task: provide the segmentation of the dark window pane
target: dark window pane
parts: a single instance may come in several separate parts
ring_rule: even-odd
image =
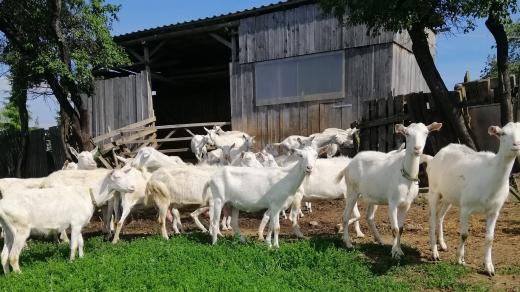
[[[299,86],[298,90],[299,96],[303,96],[327,93],[332,93],[341,92],[343,88],[343,69],[342,54],[328,54],[326,55],[318,55],[303,59],[298,62],[298,81]]]
[[[342,97],[344,76],[343,61],[344,56],[342,51],[339,52],[318,54],[273,61],[260,62],[255,64],[255,94],[257,103],[264,104],[269,101],[283,102],[284,98],[291,102],[297,101],[304,97],[323,94],[333,94],[337,93],[338,97]]]

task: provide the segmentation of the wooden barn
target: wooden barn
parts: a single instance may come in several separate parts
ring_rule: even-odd
[[[96,142],[110,146],[116,136],[126,143],[141,143],[151,137],[162,147],[163,152],[185,152],[190,135],[180,133],[179,129],[186,129],[188,133],[201,132],[200,126],[217,124],[230,125],[232,129],[244,131],[255,136],[259,148],[270,142],[276,142],[291,134],[309,135],[329,127],[349,128],[351,123],[361,117],[363,101],[413,92],[429,91],[413,56],[410,39],[406,33],[383,32],[376,37],[368,36],[365,26],[345,27],[332,16],[324,15],[315,1],[297,0],[284,2],[238,12],[133,32],[115,37],[116,42],[126,49],[133,62],[129,67],[107,70],[97,82],[96,95],[89,99],[89,105],[92,110],[92,132]],[[434,51],[435,38],[432,34],[431,46]],[[132,130],[145,132],[140,134]]]

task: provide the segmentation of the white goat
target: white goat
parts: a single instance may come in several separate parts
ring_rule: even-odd
[[[263,166],[257,159],[257,157],[255,153],[251,152],[247,151],[249,152],[242,152],[231,164],[232,166],[253,167],[263,167]]]
[[[494,228],[501,209],[509,193],[509,176],[515,160],[520,154],[520,123],[511,122],[502,128],[495,126],[489,127],[488,132],[491,136],[496,136],[500,141],[499,149],[497,154],[486,152],[477,152],[463,145],[451,144],[440,150],[428,164],[427,170],[429,182],[430,229],[430,241],[433,260],[439,260],[439,253],[437,249],[436,232],[436,226],[438,225],[438,239],[442,250],[447,249],[443,234],[443,219],[450,206],[454,205],[460,207],[460,241],[457,253],[459,264],[464,264],[464,245],[468,235],[468,218],[473,213],[483,213],[486,217],[486,227],[484,261],[484,267],[489,275],[495,275],[495,270],[492,261],[492,244],[494,237]]]
[[[279,166],[275,159],[273,155],[264,149],[263,150],[257,153],[256,152],[256,157],[259,162],[265,167],[277,167]]]
[[[143,169],[141,168],[146,167],[148,171],[152,172],[163,166],[180,165],[187,165],[177,156],[169,156],[162,153],[152,147],[144,147],[139,150],[137,154],[131,162],[131,166],[132,166],[138,169]]]
[[[86,170],[95,169],[97,168],[97,164],[95,161],[94,157],[98,151],[98,147],[97,147],[91,151],[83,151],[79,153],[72,147],[68,146],[71,153],[75,156],[78,161],[78,163],[77,164],[72,162],[68,163],[63,169],[73,170],[74,169],[81,169]]]
[[[400,244],[400,240],[406,215],[419,190],[418,181],[420,159],[429,132],[439,130],[443,125],[435,122],[428,126],[421,123],[414,123],[406,127],[401,124],[395,125],[395,132],[406,136],[406,147],[405,151],[386,153],[367,151],[357,154],[346,168],[337,176],[337,183],[344,177],[347,185],[347,192],[346,205],[344,213],[344,231],[343,240],[348,248],[352,247],[347,226],[348,220],[357,201],[360,196],[367,204],[367,220],[376,241],[380,243],[381,239],[374,222],[374,215],[378,205],[388,205],[390,222],[393,236],[393,241],[391,253],[394,258],[398,258],[403,255]]]
[[[350,162],[350,158],[346,157],[334,157],[336,158],[324,159],[317,159],[314,168],[313,172],[309,175],[308,179],[304,180],[298,192],[300,197],[300,201],[303,199],[310,201],[331,200],[343,198],[344,200],[346,197],[346,186],[343,180],[341,184],[337,184],[335,181],[337,174],[347,166]],[[358,237],[365,237],[361,230],[358,220],[361,217],[356,203],[354,207],[353,212],[354,218],[349,220],[349,223],[354,223],[356,233]],[[266,224],[263,221],[259,229],[259,237],[261,237]]]
[[[146,200],[154,202],[159,211],[159,222],[161,225],[161,233],[164,238],[168,240],[168,235],[166,227],[166,217],[168,209],[172,205],[176,208],[192,205],[196,205],[200,207],[190,214],[198,227],[205,233],[207,230],[198,219],[198,216],[208,210],[208,202],[203,196],[203,190],[205,185],[209,180],[213,174],[217,172],[219,168],[206,166],[191,166],[187,166],[165,167],[161,168],[153,173],[148,182],[146,188]],[[174,230],[177,234],[178,232],[174,223]]]
[[[7,196],[0,201],[0,222],[5,232],[4,246],[1,255],[1,262],[5,274],[9,273],[9,263],[15,272],[20,272],[19,261],[20,254],[31,231],[46,232],[66,229],[71,226],[72,239],[70,245],[71,251],[69,260],[74,260],[77,249],[79,252],[79,257],[83,257],[83,241],[81,230],[90,221],[96,205],[101,205],[111,198],[112,191],[132,192],[134,188],[132,182],[128,180],[123,172],[119,170],[114,170],[102,180],[99,184],[91,186],[59,186],[48,188],[33,188],[18,190],[13,190],[14,194]]]
[[[119,206],[119,202],[120,202],[122,209],[121,217],[119,219],[116,225],[116,229],[112,243],[117,243],[125,220],[132,210],[133,207],[139,204],[144,204],[145,198],[145,191],[147,182],[151,175],[145,171],[147,170],[139,170],[133,167],[126,170],[126,175],[129,180],[133,182],[135,188],[133,192],[120,193],[116,196],[114,196],[114,200],[117,197],[114,204],[116,207]]]
[[[211,188],[210,210],[211,232],[213,244],[216,243],[219,230],[219,221],[222,208],[227,202],[232,208],[232,217],[231,224],[236,234],[241,236],[238,221],[239,210],[251,212],[269,208],[271,219],[266,242],[271,247],[271,234],[274,229],[274,237],[273,244],[275,248],[279,247],[278,236],[280,227],[279,222],[279,214],[285,202],[289,196],[294,196],[305,177],[312,171],[317,155],[316,151],[310,147],[302,150],[294,150],[299,159],[294,165],[282,168],[246,168],[229,166],[221,169],[214,175],[205,187],[205,195]]]
[[[198,161],[201,161],[207,154],[207,145],[210,144],[211,139],[210,139],[209,135],[194,135],[191,140],[191,149]]]
[[[273,143],[272,142],[271,147],[280,147],[284,153],[291,151],[289,150],[297,149],[301,149],[308,146],[312,146],[312,143],[314,139],[314,137],[308,137],[297,135],[291,135],[286,138],[279,143]],[[280,155],[283,153],[277,153]]]

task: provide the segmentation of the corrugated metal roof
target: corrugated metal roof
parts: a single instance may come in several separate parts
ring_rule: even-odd
[[[314,0],[288,0],[266,5],[265,5],[219,15],[176,23],[152,28],[135,31],[115,36],[113,37],[117,41],[124,41],[146,36],[177,30],[181,30],[193,27],[235,20],[246,17],[290,8],[310,3],[317,2]]]

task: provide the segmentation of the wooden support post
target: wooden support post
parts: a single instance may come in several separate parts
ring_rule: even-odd
[[[237,53],[237,36],[236,31],[237,30],[233,29],[233,33],[231,35],[231,61],[232,63],[236,63],[238,58]]]

